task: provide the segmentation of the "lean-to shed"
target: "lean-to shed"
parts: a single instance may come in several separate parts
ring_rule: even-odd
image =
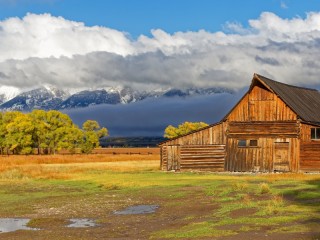
[[[320,171],[320,94],[317,90],[289,85],[272,80],[257,74],[254,74],[249,90],[221,121],[204,128],[176,138],[160,143],[161,155],[161,169],[166,170],[196,170],[225,171],[298,172]]]

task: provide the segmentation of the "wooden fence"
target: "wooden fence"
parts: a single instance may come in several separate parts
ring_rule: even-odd
[[[152,148],[95,148],[92,152],[92,154],[111,154],[115,155],[120,154],[135,155],[133,154],[144,155],[160,155],[160,148],[156,147]],[[59,151],[57,151],[57,154],[67,155],[68,154],[72,154],[69,150],[63,149]],[[81,154],[81,150],[77,148],[76,150],[75,148],[74,154]],[[48,153],[40,149],[40,153],[42,154],[46,154]],[[38,154],[38,149],[34,149],[34,153],[32,154]]]
[[[160,155],[160,148],[156,147],[157,148],[98,148],[94,149],[92,153],[95,154],[126,154],[131,155],[135,154],[144,155]]]

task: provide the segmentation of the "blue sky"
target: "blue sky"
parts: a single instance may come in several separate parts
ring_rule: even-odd
[[[8,100],[20,93],[43,86],[54,86],[73,93],[86,89],[103,89],[128,87],[138,91],[197,88],[225,88],[236,92],[248,88],[254,72],[284,83],[320,89],[320,0],[225,0],[221,1],[207,0],[0,0],[0,98]],[[211,123],[222,116],[227,107],[220,104],[228,102],[232,106],[234,98],[230,100],[219,96],[212,98],[208,96],[198,99],[168,101],[164,99],[121,106],[93,108],[97,115],[91,114],[91,109],[84,109],[72,113],[78,116],[88,116],[87,111],[93,116],[102,121],[102,125],[118,129],[118,135],[130,128],[135,135],[148,133],[143,132],[148,120],[150,127],[150,134],[161,133],[165,124],[176,124],[186,121],[206,121]],[[113,115],[127,120],[137,110],[137,116],[143,115],[146,108],[174,117],[165,121],[156,114],[148,112],[145,121],[135,117],[133,125],[126,128],[116,119],[112,119]],[[191,104],[194,111],[187,110]],[[177,115],[180,111],[186,115]],[[115,112],[111,115],[107,115],[111,111]]]
[[[103,87],[124,85],[142,89],[205,87],[223,87],[239,89],[248,85],[247,80],[254,72],[289,83],[301,85],[319,86],[320,66],[317,66],[320,32],[320,2],[316,0],[226,0],[220,1],[206,0],[0,0],[0,80],[4,85],[20,88],[30,88],[44,84],[74,88]],[[23,61],[16,64],[17,60]]]
[[[196,31],[203,29],[212,32],[223,30],[223,27],[226,22],[237,22],[247,27],[248,20],[258,18],[261,13],[267,11],[272,12],[283,18],[290,18],[298,16],[305,17],[305,12],[320,11],[320,5],[319,1],[313,0],[246,0],[239,1],[235,0],[223,0],[218,1],[212,0],[0,0],[0,19],[18,16],[23,18],[28,12],[37,14],[46,13],[50,13],[54,16],[61,16],[70,20],[83,22],[88,26],[101,25],[127,32],[134,38],[142,34],[150,36],[150,30],[159,28],[169,33],[173,33],[179,31]]]

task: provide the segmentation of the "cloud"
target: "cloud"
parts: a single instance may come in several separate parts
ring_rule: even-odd
[[[133,50],[130,41],[125,33],[109,28],[95,26],[93,27],[87,27],[82,23],[67,20],[61,17],[54,17],[49,14],[42,14],[38,15],[28,13],[23,19],[15,18],[10,18],[0,22],[0,50],[2,53],[0,57],[0,61],[8,59],[25,59],[31,57],[37,57],[41,58],[52,57],[59,57],[63,56],[70,57],[75,54],[86,54],[95,51],[103,51],[112,52],[121,55],[131,54]]]
[[[258,56],[256,56],[255,59],[258,63],[271,65],[274,66],[279,66],[280,64],[278,60],[274,58],[265,58]]]
[[[221,120],[224,116],[238,100],[242,97],[243,91],[238,94],[222,94],[206,96],[201,96],[190,98],[167,98],[149,99],[127,105],[101,105],[87,108],[68,110],[65,111],[73,120],[77,124],[81,126],[88,118],[96,120],[103,126],[108,128],[111,136],[162,136],[165,128],[171,124],[176,126],[186,121],[203,121],[211,124]]]
[[[23,18],[10,18],[0,22],[0,78],[1,84],[21,88],[29,88],[43,84],[48,84],[71,88],[94,88],[121,85],[131,86],[141,90],[145,89],[175,87],[179,88],[192,87],[224,87],[238,89],[248,85],[254,72],[291,84],[310,86],[319,86],[320,69],[316,63],[320,52],[320,13],[313,12],[306,14],[305,18],[284,19],[270,12],[263,12],[259,18],[249,20],[249,27],[245,28],[239,23],[226,23],[224,32],[209,32],[202,30],[195,32],[178,32],[170,34],[160,29],[152,29],[150,37],[142,35],[133,40],[127,33],[104,27],[95,26],[89,27],[80,22],[76,22],[53,16],[49,14],[28,14]]]

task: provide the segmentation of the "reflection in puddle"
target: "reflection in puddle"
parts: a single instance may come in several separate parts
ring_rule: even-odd
[[[121,211],[114,211],[114,214],[118,215],[122,215],[139,214],[144,214],[153,213],[160,207],[157,205],[134,205],[136,206],[131,206]]]
[[[71,223],[72,224],[67,225],[67,227],[76,228],[93,227],[97,226],[97,225],[94,220],[88,219],[81,219],[73,218],[75,219],[70,219]]]
[[[39,230],[36,228],[31,228],[26,226],[30,220],[31,219],[13,218],[0,218],[0,233],[7,232],[11,232],[19,230]]]

